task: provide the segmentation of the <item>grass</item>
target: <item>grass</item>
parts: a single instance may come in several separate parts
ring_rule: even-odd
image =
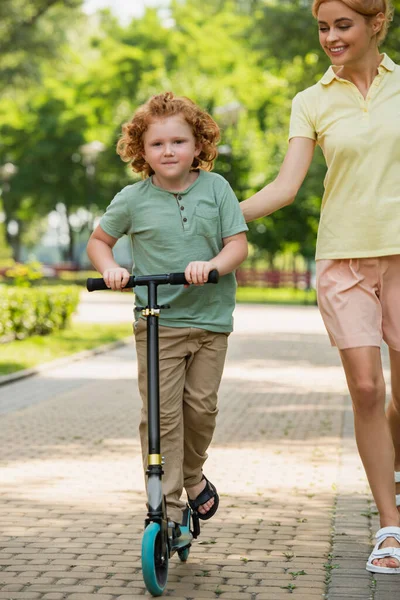
[[[253,287],[238,287],[236,297],[237,302],[242,303],[264,303],[294,305],[304,304],[315,305],[316,303],[316,293],[314,289],[308,290],[303,290],[291,288],[275,288]]]
[[[116,324],[81,324],[72,324],[68,329],[56,332],[48,336],[33,336],[24,340],[0,344],[0,375],[5,375],[79,352],[97,347],[101,345],[124,339],[132,334],[132,327],[130,323]]]

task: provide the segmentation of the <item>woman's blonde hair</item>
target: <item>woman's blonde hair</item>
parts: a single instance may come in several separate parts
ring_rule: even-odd
[[[341,0],[343,3],[356,12],[362,15],[367,19],[369,19],[381,13],[385,14],[385,20],[380,31],[377,33],[377,41],[378,45],[382,43],[386,37],[390,23],[393,19],[394,9],[390,0]],[[313,0],[312,13],[315,18],[317,18],[319,7],[324,3],[331,0]]]
[[[144,105],[138,108],[130,121],[122,126],[122,135],[117,144],[117,152],[125,162],[130,162],[133,171],[139,173],[146,177],[151,176],[154,172],[143,156],[144,150],[143,136],[150,124],[157,118],[164,118],[181,114],[192,129],[196,142],[201,148],[200,154],[194,158],[191,169],[195,170],[201,168],[208,171],[212,170],[214,161],[217,156],[217,144],[220,139],[220,131],[216,122],[202,109],[187,97],[175,97],[172,92],[165,92],[150,98]]]

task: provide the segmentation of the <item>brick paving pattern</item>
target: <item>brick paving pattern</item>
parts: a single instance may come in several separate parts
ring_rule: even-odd
[[[220,510],[204,527],[185,565],[173,556],[165,596],[177,600],[218,599],[237,600],[324,599],[400,600],[400,580],[394,576],[371,576],[364,567],[378,523],[353,439],[351,409],[337,353],[330,347],[315,307],[237,307],[235,335],[231,336],[228,360],[221,390],[218,426],[205,471],[221,492]],[[137,427],[140,409],[133,344],[41,373],[36,376],[0,388],[0,600],[132,600],[148,597],[141,577],[140,552],[145,497]]]

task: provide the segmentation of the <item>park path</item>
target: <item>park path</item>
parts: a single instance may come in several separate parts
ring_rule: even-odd
[[[238,306],[235,315],[235,332],[231,337],[227,363],[221,388],[218,427],[206,466],[206,475],[218,485],[222,504],[214,518],[203,526],[200,542],[194,544],[187,564],[172,558],[166,596],[181,600],[223,599],[232,600],[278,600],[282,598],[344,600],[400,600],[397,576],[372,576],[363,569],[371,544],[371,534],[378,526],[353,438],[351,409],[337,353],[330,347],[316,307]],[[140,409],[133,342],[108,352],[57,367],[0,388],[0,600],[134,600],[147,597],[140,570],[140,548],[145,502],[137,426]],[[76,320],[117,322],[132,318],[131,298],[126,294],[84,295]]]

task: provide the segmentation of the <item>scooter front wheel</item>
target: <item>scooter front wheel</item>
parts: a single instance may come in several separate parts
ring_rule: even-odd
[[[144,582],[148,591],[154,596],[162,596],[167,583],[168,573],[168,554],[163,555],[162,550],[162,535],[160,525],[154,522],[148,525],[144,532],[142,542],[142,570]]]

